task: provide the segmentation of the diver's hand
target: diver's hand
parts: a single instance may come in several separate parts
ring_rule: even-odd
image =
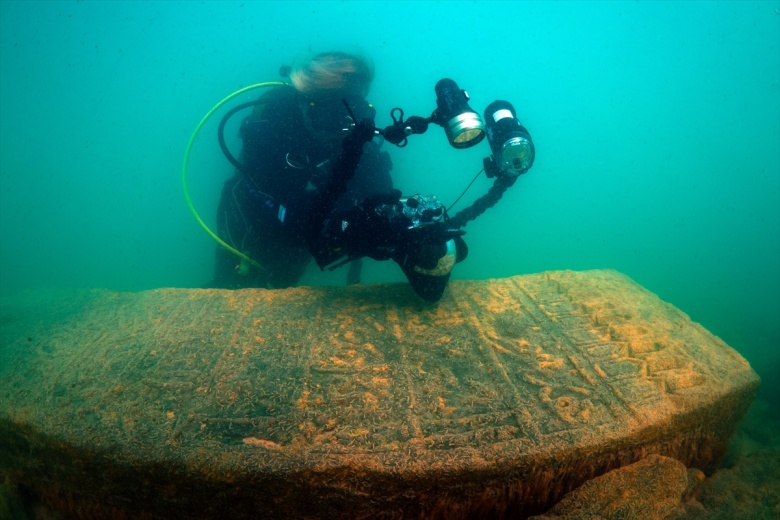
[[[354,125],[342,141],[342,150],[337,160],[333,170],[333,180],[339,192],[343,192],[346,188],[346,184],[353,176],[358,166],[363,150],[364,144],[372,140],[374,136],[375,127],[372,119],[364,119]]]
[[[376,128],[373,119],[362,119],[362,120],[354,124],[344,139],[342,145],[345,151],[349,148],[358,147],[362,151],[362,145],[370,141],[376,136]]]

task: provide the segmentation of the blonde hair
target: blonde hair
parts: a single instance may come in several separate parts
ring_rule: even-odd
[[[299,64],[295,65],[290,73],[290,79],[294,87],[300,92],[311,95],[334,93],[343,93],[367,95],[374,75],[373,63],[367,58],[341,52],[326,52],[314,56]]]

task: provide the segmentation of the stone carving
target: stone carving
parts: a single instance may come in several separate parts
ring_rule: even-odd
[[[729,435],[755,395],[759,379],[742,357],[681,312],[618,273],[610,271],[562,271],[484,281],[454,281],[438,305],[422,304],[405,285],[231,291],[166,289],[135,293],[87,291],[49,295],[32,293],[2,302],[0,362],[0,439],[0,470],[35,488],[62,508],[96,507],[169,516],[228,513],[232,518],[310,516],[459,518],[477,514],[508,517],[539,512],[588,479],[656,453],[708,471],[724,452]]]

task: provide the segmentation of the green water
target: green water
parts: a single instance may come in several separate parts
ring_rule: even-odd
[[[378,109],[377,125],[390,124],[389,110],[399,105],[409,114],[428,116],[435,107],[433,85],[448,76],[467,89],[478,112],[495,99],[511,100],[536,142],[537,162],[495,208],[467,226],[470,257],[453,272],[456,278],[490,278],[555,269],[615,268],[690,314],[745,355],[765,378],[767,391],[776,391],[780,364],[780,2],[248,2],[15,2],[0,1],[0,295],[7,296],[30,287],[100,287],[133,291],[165,286],[198,287],[211,278],[214,243],[195,223],[184,202],[180,184],[181,157],[190,134],[208,108],[242,86],[279,78],[277,69],[305,53],[337,49],[364,52],[373,58],[377,72],[370,99]],[[480,168],[487,144],[462,152],[449,147],[440,128],[433,128],[403,149],[393,149],[395,185],[407,193],[433,193],[446,202],[454,200]],[[194,151],[189,174],[193,200],[208,224],[212,224],[221,185],[232,172],[216,144],[216,122],[205,127]],[[364,281],[403,281],[396,265],[370,263]],[[343,284],[345,272],[320,273],[312,267],[303,283]],[[485,192],[491,182],[482,176],[466,195],[458,210]]]

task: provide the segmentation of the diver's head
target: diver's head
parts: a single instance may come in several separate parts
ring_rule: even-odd
[[[373,64],[366,57],[339,52],[326,52],[310,57],[297,64],[291,69],[289,76],[294,88],[301,94],[301,106],[303,111],[305,124],[320,138],[340,144],[345,130],[354,123],[345,103],[358,121],[365,118],[372,119],[376,116],[374,109],[365,99],[373,77]]]
[[[309,97],[355,95],[366,96],[370,87],[374,74],[373,64],[367,57],[341,52],[326,52],[315,55],[296,64],[290,72],[290,79],[295,89]]]

